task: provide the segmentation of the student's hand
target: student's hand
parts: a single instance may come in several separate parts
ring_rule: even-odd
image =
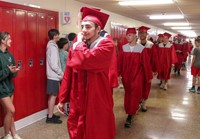
[[[64,103],[60,103],[60,101],[57,106],[58,111],[62,114],[65,115]]]
[[[83,33],[81,32],[79,32],[77,36],[77,42],[82,42],[83,40]]]
[[[7,65],[7,66],[11,72],[12,73],[17,73],[19,70],[20,69],[15,66],[11,65]]]

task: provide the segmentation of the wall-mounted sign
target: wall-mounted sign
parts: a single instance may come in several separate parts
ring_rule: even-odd
[[[71,20],[70,12],[61,12],[61,16],[62,24],[68,24],[72,21]]]

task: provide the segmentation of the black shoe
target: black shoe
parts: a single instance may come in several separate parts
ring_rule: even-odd
[[[178,75],[180,75],[180,70],[178,70]]]
[[[162,84],[162,79],[159,84],[160,87]]]
[[[177,69],[177,68],[174,68],[174,72],[176,75]]]
[[[54,119],[55,118],[60,119],[60,116],[58,115],[53,114]]]
[[[143,108],[141,108],[142,113],[143,112],[147,112],[147,109]]]
[[[46,121],[46,123],[61,124],[63,122],[57,118],[54,117],[56,116],[49,118],[47,116]]]
[[[57,119],[60,119],[60,116],[58,115],[53,114],[52,118],[53,117]],[[47,116],[48,118],[48,113]]]
[[[130,128],[132,123],[132,115],[128,115],[128,116],[124,125],[126,129],[127,128]]]

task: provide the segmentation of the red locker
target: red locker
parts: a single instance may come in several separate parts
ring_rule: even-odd
[[[14,40],[13,27],[13,11],[14,13],[13,9],[5,8],[1,8],[0,6],[0,17],[2,17],[0,21],[0,31],[5,31],[10,33],[11,37],[11,38],[14,42],[13,38]],[[13,53],[13,46],[14,46],[12,42],[12,45],[9,49],[10,52]]]
[[[39,100],[40,104],[39,105],[42,110],[46,108],[47,108],[47,103],[46,86],[46,47],[48,39],[47,28],[47,15],[45,14],[38,14],[38,32],[40,32],[37,37],[38,37],[37,48],[38,49],[40,49],[40,51],[37,51],[37,63],[36,65],[39,72],[38,71],[37,80],[36,82],[38,83],[40,89],[39,92]]]
[[[26,21],[27,23],[26,15],[26,11],[22,10],[16,10],[15,13],[15,33],[14,31],[15,37],[15,41],[14,52],[16,64],[20,69],[16,78],[15,81],[14,103],[16,111],[15,115],[16,119],[17,120],[26,116],[27,116],[27,109],[28,111],[27,102],[28,102],[27,99],[28,95],[27,94],[27,90],[26,71],[26,61],[27,63],[26,56],[26,41],[28,38],[26,34],[27,30],[27,28]]]
[[[57,28],[56,22],[56,18],[55,15],[48,15],[47,20],[47,31],[51,29]]]
[[[19,71],[18,75],[14,81],[15,86],[14,99],[14,103],[16,110],[15,116],[15,120],[18,120],[39,111],[43,110],[47,108],[46,82],[46,47],[48,40],[48,35],[47,33],[50,28],[58,28],[58,12],[51,11],[29,7],[22,5],[14,4],[0,1],[0,31],[4,30],[10,32],[13,41],[12,46],[10,50],[13,54],[15,58],[16,65],[20,67],[20,71]],[[2,110],[0,106],[0,127],[2,124]]]
[[[25,65],[26,73],[26,79],[27,93],[26,91],[28,97],[27,98],[27,105],[28,109],[27,114],[29,115],[36,112],[40,110],[39,107],[39,100],[38,102],[39,92],[38,84],[36,81],[36,77],[39,72],[37,71],[36,62],[36,56],[37,58],[36,51],[40,50],[37,47],[37,14],[34,12],[27,12],[27,22],[26,37],[27,35],[26,44],[25,52],[26,54],[26,61]]]

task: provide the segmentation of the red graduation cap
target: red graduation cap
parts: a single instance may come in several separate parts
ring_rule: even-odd
[[[169,37],[168,38],[172,37],[170,36],[172,35],[166,32],[162,35]]]
[[[134,28],[127,28],[126,35],[131,33],[136,34],[136,29]]]
[[[89,7],[82,7],[80,10],[80,12],[82,12],[86,10],[91,9],[95,10],[100,11],[101,9]]]
[[[142,26],[138,28],[138,31],[141,32],[146,32],[151,28],[144,26]]]
[[[181,34],[177,34],[177,36],[182,37],[184,36]]]
[[[109,15],[107,14],[94,9],[92,8],[86,7],[81,11],[83,11],[82,14],[82,21],[89,21],[93,22],[97,24],[102,28],[100,29],[104,29],[104,28],[109,17]]]
[[[164,37],[164,35],[162,34],[158,34],[158,37]]]

